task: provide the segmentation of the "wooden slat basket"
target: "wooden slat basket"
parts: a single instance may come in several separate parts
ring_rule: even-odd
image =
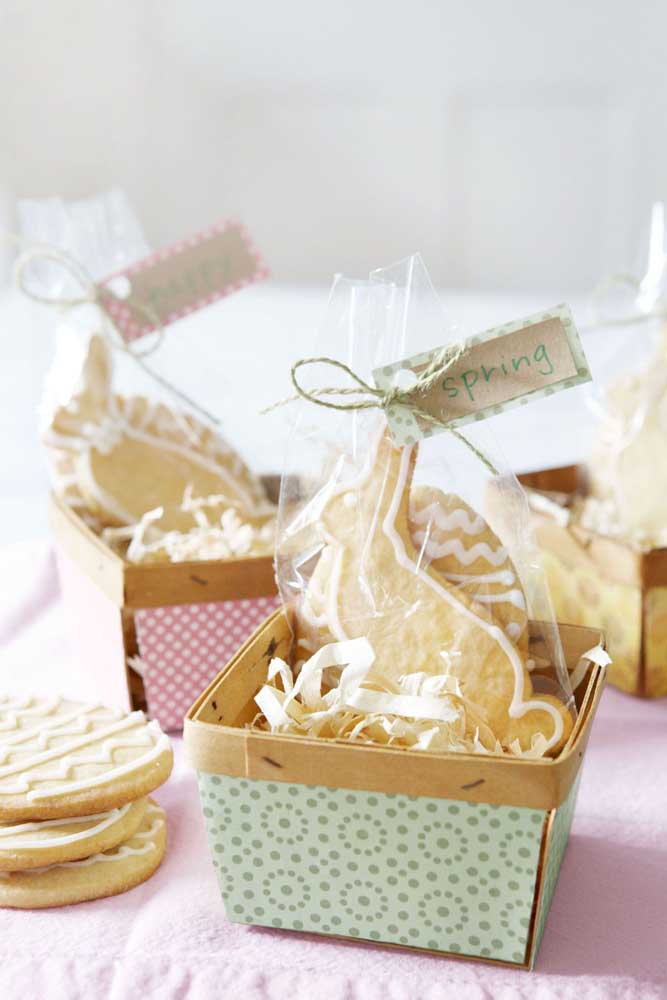
[[[534,760],[455,753],[428,753],[345,742],[276,735],[247,728],[257,711],[253,698],[266,679],[267,664],[274,655],[289,659],[292,636],[289,615],[283,608],[272,615],[219,674],[186,715],[184,735],[189,760],[198,771],[201,801],[213,858],[228,919],[232,921],[357,939],[503,963],[526,969],[532,967],[542,934],[570,829],[582,761],[604,679],[604,669],[593,664],[577,690],[578,717],[569,741],[557,759]],[[584,652],[603,639],[597,630],[560,626],[567,664],[571,670]],[[536,633],[531,638],[531,653],[544,652]]]
[[[79,697],[124,709],[143,708],[167,730],[179,730],[191,701],[252,632],[278,604],[272,556],[160,564],[131,564],[109,548],[68,505],[52,494],[49,504],[49,519],[55,541],[60,581],[74,647],[77,686]]]
[[[622,690],[635,695],[654,698],[667,695],[667,547],[644,551],[629,542],[602,535],[577,525],[562,525],[550,512],[533,510],[532,516],[554,605],[557,620],[580,625],[596,625],[604,630],[612,663],[609,669],[609,682]],[[572,495],[586,491],[585,473],[581,467],[572,465],[522,474],[517,478],[528,489]]]

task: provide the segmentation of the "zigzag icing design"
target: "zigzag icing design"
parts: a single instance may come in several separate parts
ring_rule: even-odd
[[[412,517],[415,523],[429,525],[434,524],[443,531],[450,531],[459,527],[465,534],[474,535],[480,534],[487,527],[485,522],[478,514],[470,514],[462,507],[446,514],[437,503],[431,503],[413,514]]]
[[[0,733],[17,728],[21,720],[25,718],[37,718],[47,716],[62,703],[62,699],[56,698],[41,705],[32,706],[33,699],[29,697],[15,700],[3,695],[0,699],[0,709],[4,709],[4,720],[0,720]]]
[[[434,560],[452,554],[465,566],[470,565],[480,558],[494,566],[499,566],[508,559],[508,553],[505,547],[501,546],[494,550],[485,542],[474,543],[468,550],[464,547],[460,538],[451,538],[440,544],[430,539],[427,532],[414,532],[413,538],[416,543],[423,546],[428,558]]]
[[[24,729],[7,738],[3,738],[0,733],[0,765],[12,754],[21,752],[20,744],[30,740],[35,740],[37,746],[41,749],[46,750],[51,739],[67,735],[78,735],[89,731],[92,721],[101,721],[106,718],[117,719],[121,717],[122,713],[112,713],[108,711],[100,718],[93,720],[80,717],[95,711],[95,707],[91,707],[79,712],[74,712],[69,715],[57,718],[41,727],[38,732],[33,728]],[[67,728],[71,722],[71,727]]]
[[[143,712],[133,712],[124,719],[103,728],[86,732],[84,736],[71,740],[68,744],[56,746],[41,753],[35,754],[26,760],[0,767],[0,779],[25,769],[30,769],[42,763],[61,757],[64,751],[71,752],[96,742],[115,733],[134,726],[137,721],[143,720]],[[111,761],[110,750],[103,750],[102,757],[96,757],[81,760],[80,763],[106,763]],[[146,740],[142,739],[139,744],[122,741],[105,740],[105,745],[110,744],[117,746],[138,746],[146,745]],[[56,732],[51,734],[45,734],[48,740],[60,735]],[[60,766],[68,760],[67,756]]]
[[[26,793],[29,800],[45,798],[95,786],[141,768],[169,748],[169,741],[155,722],[147,723],[142,712],[134,712],[127,716],[96,706],[82,706],[76,711],[53,717],[38,728],[20,729],[20,722],[24,719],[52,715],[62,703],[62,699],[41,704],[29,699],[16,703],[3,699],[7,706],[0,743],[0,796]],[[74,769],[87,766],[104,768],[100,773],[74,781],[68,780]],[[122,764],[114,764],[114,753],[119,750],[147,750]],[[49,784],[47,789],[34,788],[36,784]],[[90,747],[95,744],[102,744],[97,751]]]

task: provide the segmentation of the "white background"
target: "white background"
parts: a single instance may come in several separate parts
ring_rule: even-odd
[[[665,64],[667,8],[660,0],[591,0],[572,2],[469,0],[360,0],[330,4],[309,0],[187,0],[6,0],[0,7],[0,137],[0,185],[7,195],[79,197],[119,183],[139,209],[152,243],[164,243],[229,212],[243,217],[265,249],[277,280],[324,279],[337,270],[365,273],[380,260],[393,260],[419,246],[439,284],[473,287],[587,288],[606,268],[618,266],[633,240],[648,202],[666,187],[667,155]]]
[[[419,249],[453,312],[471,327],[483,327],[568,298],[579,310],[595,280],[612,269],[635,268],[651,201],[665,195],[667,172],[665,57],[667,4],[588,0],[585,4],[487,0],[338,3],[205,0],[8,0],[0,6],[0,222],[5,232],[13,227],[15,199],[58,194],[74,200],[118,184],[127,192],[154,247],[229,215],[243,218],[272,269],[273,282],[232,299],[205,321],[220,329],[220,369],[201,378],[218,378],[229,402],[238,391],[235,365],[261,358],[257,406],[286,393],[289,362],[309,351],[332,272],[360,274]],[[35,407],[49,352],[49,327],[5,293],[0,318],[1,447],[5,474],[0,531],[9,539],[44,531],[42,504],[46,481],[37,450]],[[587,417],[577,391],[531,407],[531,420],[508,415],[505,448],[517,468],[577,457],[586,449]],[[276,464],[276,446],[254,432],[239,443],[261,469]],[[7,274],[8,243],[0,244]]]

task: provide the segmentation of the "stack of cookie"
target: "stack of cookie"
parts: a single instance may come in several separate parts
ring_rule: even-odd
[[[142,712],[125,714],[97,705],[87,705],[61,698],[16,698],[0,695],[0,907],[35,908],[63,905],[122,893],[149,878],[161,863],[166,845],[166,813],[148,795],[170,776],[173,760],[170,742],[155,722],[147,722]]]

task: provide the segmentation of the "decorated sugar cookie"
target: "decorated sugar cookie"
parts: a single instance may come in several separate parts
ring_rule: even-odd
[[[108,346],[99,336],[92,338],[78,387],[69,403],[57,409],[43,439],[54,455],[54,465],[66,497],[80,506],[81,502],[105,525],[136,524],[145,513],[158,507],[164,508],[164,530],[187,530],[192,519],[180,509],[185,491],[189,486],[197,496],[214,495],[224,497],[229,507],[242,510],[246,519],[261,518],[272,512],[261,484],[220,436],[188,414],[173,411],[162,403],[154,403],[142,397],[124,397],[113,394],[111,384],[112,372]]]
[[[55,486],[58,493],[81,516],[95,527],[100,527],[97,519],[89,509],[76,472],[77,453],[88,445],[82,437],[82,427],[96,427],[107,406],[112,374],[110,353],[102,337],[94,336],[90,341],[87,354],[71,398],[67,404],[59,403],[42,432],[42,440],[47,447]]]
[[[24,870],[61,862],[80,859],[113,848],[134,834],[143,821],[148,801],[147,797],[108,811],[88,816],[18,823],[0,822],[0,870]]]
[[[485,520],[479,515],[458,495],[451,493],[446,494],[436,488],[418,485],[411,488],[409,521],[412,541],[426,562],[449,582],[462,589],[477,603],[487,606],[493,617],[524,653],[528,647],[527,616],[526,602],[517,573],[506,549]]]
[[[409,496],[418,447],[396,448],[384,425],[369,449],[366,467],[354,481],[335,486],[318,497],[320,533],[325,546],[297,614],[297,635],[302,638],[297,655],[305,655],[309,646],[365,636],[374,650],[376,666],[368,673],[368,680],[394,681],[414,673],[437,675],[447,672],[459,680],[463,696],[479,710],[483,719],[504,748],[517,742],[524,751],[531,748],[534,737],[544,737],[547,751],[554,754],[565,743],[572,726],[571,717],[557,697],[534,695],[524,653],[493,618],[488,609],[441,576],[432,566],[419,565],[419,551],[412,540],[409,521]]]
[[[0,872],[0,906],[14,908],[44,908],[71,904],[114,895],[127,891],[149,878],[161,863],[166,848],[166,819],[164,810],[150,799],[140,826],[119,845],[79,860],[70,860],[22,871]]]
[[[13,698],[0,695],[0,820],[16,822],[86,816],[117,808],[146,794],[162,784],[170,774],[173,760],[170,741],[155,722],[148,722],[141,711],[125,714],[97,705],[88,705],[60,698]]]

